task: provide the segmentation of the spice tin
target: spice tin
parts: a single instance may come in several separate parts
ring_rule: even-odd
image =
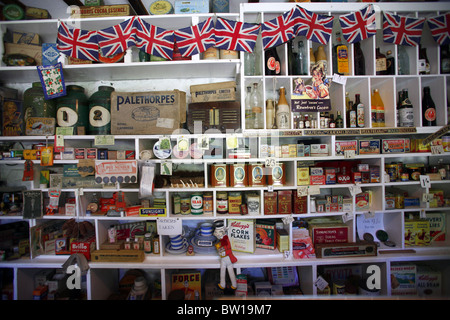
[[[286,180],[285,171],[285,164],[283,163],[277,163],[276,165],[271,168],[271,172],[268,176],[268,184],[271,185],[277,186],[281,186],[285,185],[285,178]]]
[[[181,212],[181,199],[179,195],[173,195],[172,199],[173,201],[173,214],[180,214]]]
[[[252,215],[256,215],[260,214],[260,196],[257,194],[250,194],[246,196],[247,208],[247,210],[248,214]]]
[[[225,164],[212,164],[211,167],[211,183],[212,187],[227,187],[229,184],[229,180],[228,171],[227,173],[228,166]]]
[[[181,214],[190,214],[191,212],[191,201],[190,197],[182,197],[180,200],[180,210]]]
[[[191,209],[191,214],[203,214],[203,197],[201,193],[195,193],[191,195],[190,203]]]
[[[229,179],[231,188],[232,187],[248,187],[248,183],[247,164],[243,163],[238,163],[234,164],[230,164],[229,168],[229,172],[230,176]]]
[[[280,190],[282,191],[278,191],[278,214],[291,214],[292,212],[292,191],[290,190]]]
[[[230,192],[228,198],[228,203],[229,207],[228,212],[230,214],[240,214],[241,212],[242,197],[242,193],[240,192]]]
[[[216,199],[216,212],[219,214],[224,214],[228,213],[228,193],[226,192],[217,192]]]
[[[213,214],[213,197],[212,193],[207,193],[203,195],[203,213],[206,214]]]
[[[262,164],[257,163],[255,164],[249,164],[248,166],[249,180],[249,186],[251,187],[264,186],[266,185],[266,177],[264,174],[264,165]]]

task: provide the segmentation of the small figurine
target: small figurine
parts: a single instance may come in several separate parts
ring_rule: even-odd
[[[236,281],[236,277],[234,272],[233,265],[237,260],[237,259],[233,254],[230,241],[226,233],[227,231],[222,221],[218,222],[216,220],[215,225],[214,235],[219,241],[215,245],[221,259],[220,279],[220,283],[218,285],[220,289],[225,289],[225,280],[226,278],[225,269],[227,269],[231,282],[231,288],[235,290],[237,285]]]

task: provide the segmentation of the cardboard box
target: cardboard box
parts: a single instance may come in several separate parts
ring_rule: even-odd
[[[277,232],[274,221],[260,220],[256,225],[256,247],[259,248],[269,249],[273,250],[277,247],[276,242],[277,238],[276,236]]]
[[[442,275],[440,271],[428,266],[417,266],[417,289],[419,297],[427,297],[425,298],[433,297],[438,298],[442,297]]]
[[[181,290],[185,292],[184,300],[201,300],[201,294],[202,290],[201,285],[201,272],[190,272],[188,273],[176,273],[172,274],[171,279],[171,290]]]
[[[391,266],[390,272],[391,274],[391,295],[417,295],[416,277],[417,279],[417,269],[415,265],[400,265],[398,266]]]
[[[345,243],[349,241],[349,228],[346,224],[322,223],[311,223],[309,226],[310,235],[314,244],[327,243]]]
[[[433,242],[438,242],[445,241],[446,237],[446,214],[444,213],[435,213],[427,212],[426,215],[425,219],[429,221],[430,227],[430,241]]]
[[[113,92],[111,95],[111,134],[116,135],[158,134],[171,134],[177,129],[181,128],[182,124],[186,122],[186,93],[178,90],[172,91],[136,92]]]
[[[358,146],[358,151],[359,155],[372,154],[380,154],[381,152],[380,139],[364,139],[358,141],[359,145]]]
[[[21,43],[22,44],[12,43],[4,43],[4,49],[5,49],[4,53],[5,55],[18,53],[23,54],[31,57],[36,61],[36,65],[42,65],[42,46],[25,44]]]
[[[226,81],[228,82],[223,82],[207,84],[194,85],[190,86],[191,100],[192,103],[199,102],[228,101],[236,101],[236,81]]]
[[[93,6],[80,6],[82,7],[74,6],[72,7],[71,18],[80,18],[101,17],[122,16],[126,16],[135,15],[135,13],[131,6],[127,4],[117,5]]]
[[[356,140],[345,140],[341,141],[336,141],[335,144],[335,152],[336,156],[343,156],[345,155],[345,151],[351,150],[355,151],[355,154],[358,154],[358,141]]]
[[[83,241],[73,241],[70,245],[70,254],[80,253],[84,255],[88,261],[89,260],[91,259],[91,254],[95,249],[95,236],[90,238]]]
[[[231,245],[233,251],[238,251],[243,252],[254,253],[256,244],[255,241],[255,220],[250,220],[228,219],[228,235]]]
[[[287,230],[283,229],[277,229],[277,239],[276,243],[277,245],[277,249],[280,251],[278,252],[283,252],[289,250],[289,234]]]

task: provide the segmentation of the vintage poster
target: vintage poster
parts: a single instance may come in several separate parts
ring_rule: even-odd
[[[121,161],[100,161],[96,160],[95,163],[95,181],[98,183],[137,183],[137,163],[135,160]]]

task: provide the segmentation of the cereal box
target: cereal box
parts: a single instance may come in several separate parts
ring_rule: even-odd
[[[345,155],[345,151],[350,150],[356,151],[355,152],[355,154],[358,154],[358,141],[356,140],[345,140],[343,141],[336,141],[335,144],[335,154],[338,156],[343,156]]]
[[[391,277],[391,295],[416,295],[417,293],[416,281],[417,273],[417,269],[415,265],[403,265],[395,266],[391,265],[391,271],[390,269]]]
[[[255,220],[250,220],[228,219],[228,235],[231,245],[233,251],[246,252],[250,253],[254,253],[256,245],[255,240]]]
[[[185,292],[184,300],[201,300],[201,290],[202,292],[201,283],[201,272],[189,272],[187,273],[175,273],[171,275],[172,288],[171,286],[172,291],[177,290],[181,290]]]
[[[256,225],[256,247],[259,248],[269,249],[273,250],[276,248],[276,244],[277,236],[276,238],[277,231],[275,226],[275,222],[271,220],[260,220]]]
[[[445,241],[446,237],[446,214],[442,213],[427,213],[425,219],[429,221],[430,227],[430,241],[433,242],[438,242]]]
[[[431,267],[427,266],[417,266],[417,289],[419,297],[434,297],[438,298],[441,297],[442,291],[442,276],[441,272]]]

